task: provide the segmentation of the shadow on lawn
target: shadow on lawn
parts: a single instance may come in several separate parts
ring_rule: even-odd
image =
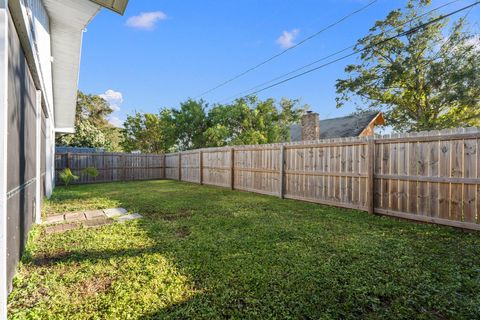
[[[146,190],[135,188],[130,191],[103,194],[129,209],[134,209],[145,215],[145,220],[135,222],[154,244],[141,248],[59,252],[33,258],[31,263],[40,266],[133,257],[159,253],[169,258],[177,269],[191,280],[200,291],[188,299],[144,314],[141,319],[238,318],[362,318],[366,317],[411,318],[423,313],[428,318],[475,317],[479,311],[471,308],[477,298],[475,292],[480,289],[480,273],[471,276],[472,266],[480,265],[480,238],[445,228],[412,224],[407,222],[370,216],[350,210],[337,209],[293,201],[282,201],[275,198],[228,191],[224,189],[204,187],[171,181],[159,184],[164,193],[151,196],[143,193],[155,191],[152,184],[146,184]],[[471,277],[477,279],[479,283],[472,283]],[[133,183],[119,186],[139,186]],[[134,199],[135,195],[146,198]]]
[[[160,247],[151,246],[146,248],[136,249],[106,250],[108,249],[98,250],[87,250],[77,251],[73,250],[50,253],[44,253],[34,256],[27,262],[33,265],[42,267],[43,266],[54,266],[60,264],[77,264],[86,261],[92,262],[94,263],[103,260],[109,260],[113,258],[122,258],[135,257],[140,255],[159,252]]]

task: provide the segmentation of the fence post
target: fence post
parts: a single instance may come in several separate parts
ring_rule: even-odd
[[[283,145],[281,145],[280,152],[280,163],[279,182],[279,196],[282,200],[284,197],[284,179],[285,163],[284,159],[285,155],[284,156],[285,150],[285,146]]]
[[[166,179],[166,153],[163,153],[163,169],[162,167],[163,171],[163,179]]]
[[[181,161],[181,151],[179,151],[178,154],[178,181],[181,181],[182,166]]]
[[[374,173],[375,167],[374,169],[375,155],[375,141],[373,137],[372,138],[368,140],[368,180],[367,197],[367,201],[368,213],[370,214],[374,214]]]
[[[230,171],[231,177],[230,182],[231,186],[231,190],[234,190],[234,177],[235,171],[234,173],[235,165],[234,167],[235,156],[235,152],[233,146],[230,150]]]
[[[200,185],[203,185],[203,154],[202,150],[199,150],[199,181]]]

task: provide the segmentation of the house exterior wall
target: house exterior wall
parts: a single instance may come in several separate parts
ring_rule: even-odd
[[[55,123],[55,113],[62,109],[68,115],[75,110],[75,106],[81,45],[82,31],[100,9],[100,5],[88,0],[0,0],[0,319],[7,319],[7,297],[17,265],[25,246],[31,225],[40,222],[40,209],[44,196],[50,196],[54,186],[55,132],[60,130]],[[122,0],[108,6],[122,13],[128,1]],[[71,98],[68,103],[62,102],[61,96],[66,90]],[[52,55],[56,55],[56,65]]]
[[[32,17],[35,11],[41,12],[41,1],[20,0],[16,1],[0,0],[0,175],[0,319],[7,319],[7,296],[12,287],[12,280],[27,241],[28,234],[33,223],[39,222],[41,201],[51,190],[53,175],[53,154],[48,157],[54,150],[54,131],[52,106],[48,106],[47,97],[54,98],[49,93],[52,79],[47,65],[40,71],[38,60],[44,65],[50,64],[49,37],[35,38],[28,33],[40,28]],[[46,73],[42,81],[34,81],[42,71]],[[25,20],[34,22],[25,24]],[[48,33],[48,28],[43,30]]]
[[[8,285],[7,274],[7,211],[7,181],[8,171],[7,167],[8,123],[7,87],[8,81],[8,15],[8,0],[0,0],[0,319],[7,319],[7,289]]]
[[[47,110],[48,114],[53,114],[53,92],[51,38],[50,33],[50,19],[44,6],[42,0],[18,0],[19,6],[10,6],[15,8],[15,18],[22,21],[26,27],[28,43],[22,43],[30,56],[30,69],[39,76],[36,84],[37,88],[42,92],[43,107]]]
[[[7,278],[10,292],[12,281],[18,262],[25,247],[27,236],[35,217],[36,183],[36,117],[37,101],[36,97],[37,91],[15,28],[12,20],[10,17],[9,25],[8,78],[8,118],[9,128],[7,151],[8,149],[7,167],[8,171],[7,182],[8,193],[7,198]]]

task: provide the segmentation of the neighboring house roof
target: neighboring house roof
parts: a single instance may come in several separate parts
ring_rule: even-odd
[[[376,111],[371,111],[367,112],[364,112],[343,117],[321,120],[320,121],[320,138],[323,139],[340,138],[360,136],[362,133],[369,125],[380,117],[383,123],[383,117],[381,113]],[[290,131],[291,135],[291,141],[301,141],[301,126],[298,124],[293,124]]]

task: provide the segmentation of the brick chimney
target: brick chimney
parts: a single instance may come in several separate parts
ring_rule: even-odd
[[[319,115],[318,113],[314,113],[308,110],[306,114],[302,116],[301,123],[301,136],[303,141],[310,140],[316,140],[320,139],[320,124]]]

